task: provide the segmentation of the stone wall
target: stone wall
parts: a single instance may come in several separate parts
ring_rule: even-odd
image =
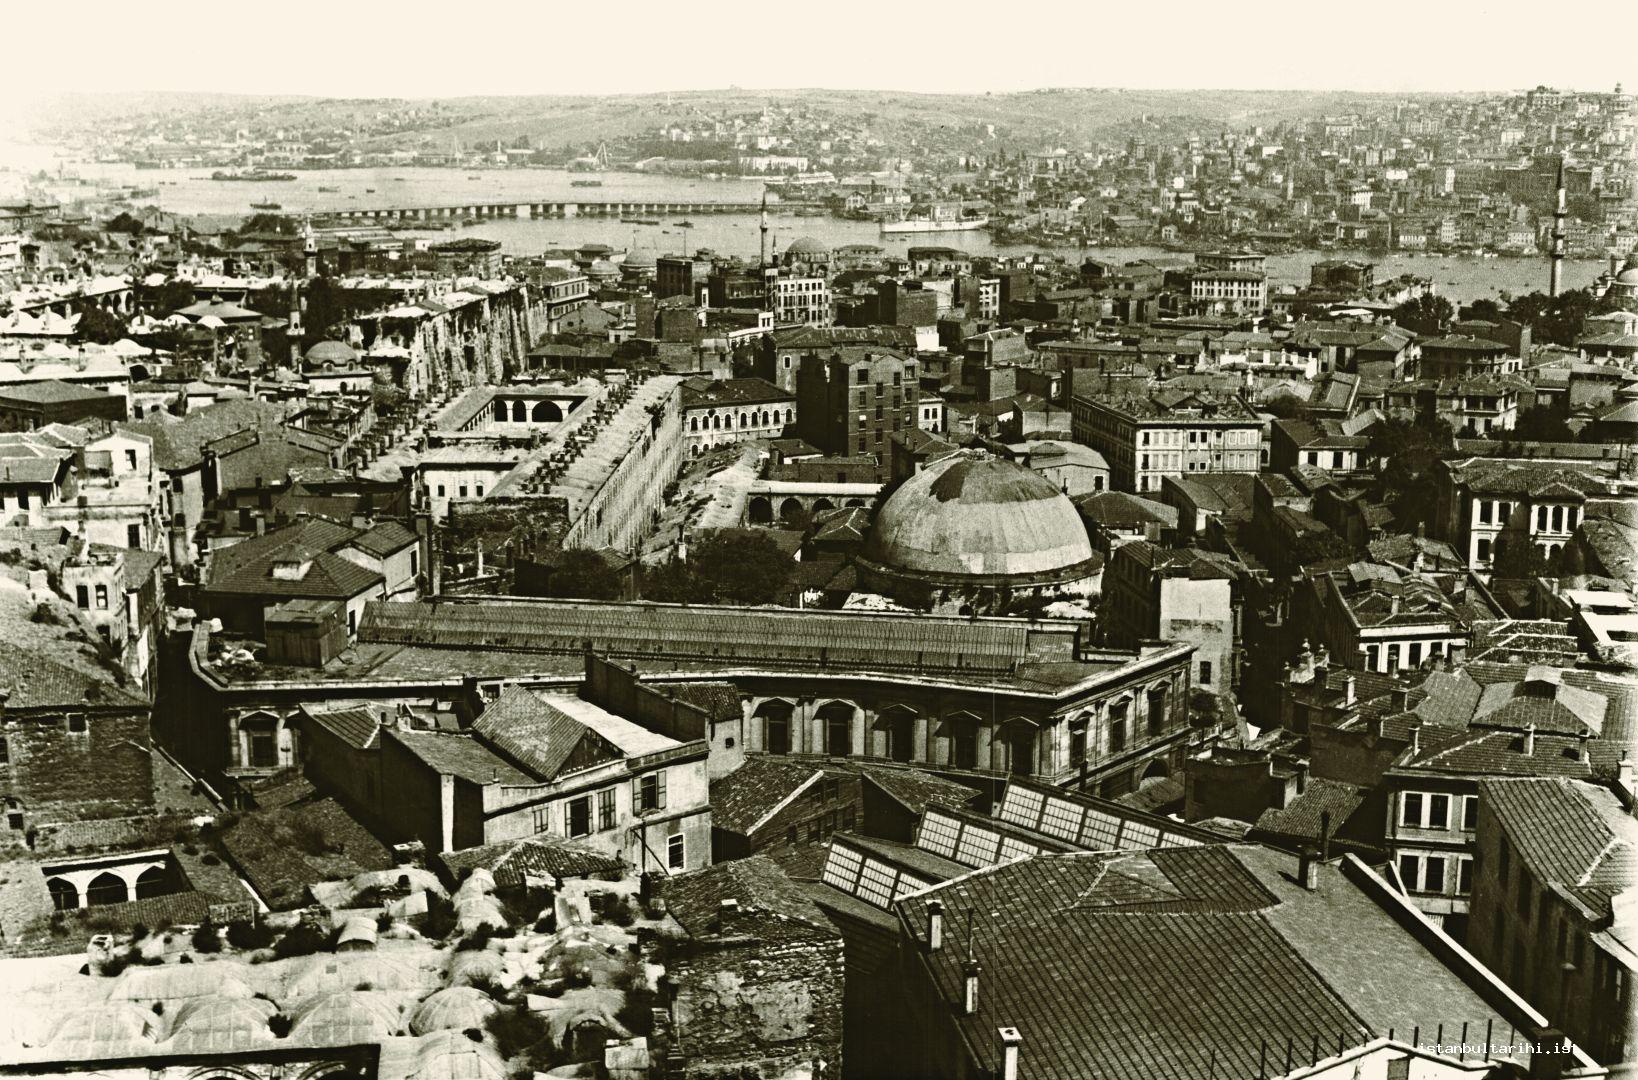
[[[758,941],[743,947],[703,948],[674,963],[669,972],[677,987],[674,1012],[678,1045],[686,1061],[678,1076],[703,1079],[746,1075],[748,1068],[764,1080],[819,1074],[814,1063],[823,1061],[827,1074],[840,1076],[842,1057],[843,944],[839,937],[828,941],[775,945]]]
[[[0,829],[0,834],[21,843],[26,830],[61,821],[123,817],[152,810],[152,777],[148,712],[146,708],[100,709],[90,707],[74,713],[76,727],[83,721],[83,731],[71,730],[68,718],[59,712],[31,715],[6,715],[2,725],[8,765],[0,774],[0,796],[4,797],[8,814],[21,813],[23,829]]]

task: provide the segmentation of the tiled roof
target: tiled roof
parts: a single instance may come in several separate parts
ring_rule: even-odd
[[[1363,789],[1352,784],[1312,776],[1307,782],[1306,789],[1284,808],[1269,808],[1261,814],[1256,823],[1257,831],[1283,837],[1317,840],[1320,836],[1323,813],[1329,813],[1330,826],[1334,833],[1363,802]]]
[[[300,560],[311,564],[299,579],[284,579],[273,576],[273,564],[296,555],[292,553],[273,554],[262,560],[240,565],[234,570],[218,577],[213,568],[212,579],[201,591],[207,594],[215,593],[260,595],[272,600],[283,598],[348,599],[358,596],[381,584],[383,578],[379,573],[328,552],[318,552]]]
[[[287,526],[259,536],[248,537],[231,545],[215,549],[211,555],[209,583],[213,584],[220,578],[229,577],[245,566],[252,564],[265,564],[272,559],[286,553],[314,553],[332,550],[359,535],[357,529],[321,518],[302,518]]]
[[[538,778],[523,772],[471,735],[429,731],[394,729],[388,735],[424,764],[441,775],[451,775],[475,784],[484,785],[496,782],[520,786],[538,783]]]
[[[795,884],[766,856],[756,855],[666,879],[663,889],[669,912],[690,934],[699,937],[723,934],[753,934],[765,944],[793,942],[839,940],[838,932],[801,887]],[[738,914],[727,927],[721,921],[721,902],[727,898],[738,902]]]
[[[116,706],[137,707],[147,705],[145,701],[119,684],[112,672],[63,663],[56,658],[0,640],[0,683],[10,690],[4,706],[10,710]]]
[[[978,793],[967,786],[919,769],[866,766],[860,769],[865,781],[872,783],[900,805],[919,816],[929,806],[969,807]]]
[[[919,950],[940,996],[952,1007],[960,1000],[970,914],[973,952],[980,967],[978,1013],[971,1018],[951,1012],[979,1066],[999,1074],[998,1026],[1016,1026],[1024,1035],[1023,1060],[1035,1076],[1121,1080],[1257,1075],[1265,1042],[1270,1058],[1283,1055],[1285,1045],[1353,1043],[1391,1026],[1458,1029],[1464,1022],[1484,1026],[1491,1012],[1475,992],[1362,889],[1332,866],[1323,865],[1313,892],[1294,885],[1295,860],[1256,846],[1210,846],[1134,853],[1042,855],[967,875],[899,903],[902,921],[918,941],[924,941],[927,900],[937,898],[945,905],[945,947],[934,954]]]
[[[1473,494],[1527,496],[1535,498],[1560,498],[1571,500],[1608,489],[1608,481],[1586,466],[1556,465],[1531,461],[1485,458],[1473,458],[1449,464],[1450,472],[1458,484],[1464,484]]]
[[[138,422],[117,424],[119,428],[148,436],[153,439],[155,465],[164,470],[184,469],[199,464],[205,445],[246,428],[258,429],[279,427],[284,417],[284,406],[257,400],[244,399],[221,402],[190,411],[186,416],[176,417],[166,413],[155,413]]]
[[[1075,501],[1082,514],[1091,522],[1111,528],[1120,528],[1154,523],[1169,528],[1175,528],[1178,520],[1176,509],[1168,505],[1121,492],[1105,491],[1081,497]]]
[[[783,802],[823,771],[815,766],[766,755],[758,755],[747,759],[737,770],[710,782],[710,795],[713,826],[735,833],[747,834]]]
[[[475,734],[527,768],[539,778],[554,779],[573,756],[585,765],[591,760],[615,760],[621,756],[618,749],[579,721],[526,688],[511,686],[486,707],[472,727]]]
[[[303,705],[302,713],[355,749],[373,749],[378,745],[380,725],[375,715],[369,708],[361,706],[337,709],[317,709]]]
[[[1595,920],[1608,916],[1613,896],[1631,888],[1638,873],[1638,824],[1612,791],[1597,785],[1560,778],[1536,779],[1484,780],[1480,787],[1481,803],[1495,814],[1522,859],[1539,882],[1559,887],[1586,907]]]
[[[956,1019],[981,1065],[998,1076],[1001,1063],[994,1033],[1000,1026],[1017,1026],[1027,1039],[1024,1053],[1031,1069],[1041,1076],[1132,1078],[1205,1076],[1214,1057],[1219,1075],[1253,1075],[1258,1067],[1258,1042],[1305,1041],[1322,1031],[1327,1042],[1344,1032],[1352,1042],[1366,1035],[1362,1022],[1257,912],[1275,902],[1222,846],[1124,855],[1094,854],[1039,856],[961,878],[899,904],[910,927],[925,928],[927,899],[938,898],[945,906],[945,948],[924,954],[944,1000],[958,1004],[969,945],[981,969],[978,1014]],[[973,941],[966,940],[970,913]]]
[[[761,378],[739,378],[723,380],[708,380],[695,378],[682,383],[682,408],[695,408],[757,404],[794,401],[795,393],[788,392]]]
[[[415,533],[396,520],[386,520],[378,523],[365,532],[345,542],[347,546],[353,547],[378,558],[393,554],[416,542],[418,538]]]
[[[1560,776],[1587,778],[1592,774],[1591,764],[1579,760],[1580,740],[1548,735],[1536,735],[1531,753],[1525,753],[1526,736],[1512,731],[1474,728],[1466,731],[1434,734],[1424,728],[1417,749],[1408,748],[1394,763],[1395,770],[1424,770],[1480,776]]]
[[[531,876],[572,878],[619,871],[622,865],[619,859],[560,838],[536,837],[522,840],[507,841],[436,855],[453,877],[458,877],[463,869],[488,868],[500,887],[524,885],[525,874]]]

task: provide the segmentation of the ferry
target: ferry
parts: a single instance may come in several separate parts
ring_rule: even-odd
[[[210,179],[214,181],[293,181],[297,179],[296,175],[288,173],[271,173],[254,171],[246,172],[232,172],[216,171],[211,174]]]
[[[689,220],[685,220],[677,221],[672,224],[676,227],[685,228],[693,228],[694,224]]]
[[[571,186],[575,187],[590,188],[603,186],[603,181],[594,179],[576,179],[571,181]]]
[[[273,202],[264,202],[256,203],[250,203],[251,209],[271,211],[276,211],[282,209],[281,203]]]
[[[883,221],[880,226],[881,235],[916,233],[930,233],[979,230],[988,226],[989,218],[985,216],[955,217],[917,216],[894,221]]]

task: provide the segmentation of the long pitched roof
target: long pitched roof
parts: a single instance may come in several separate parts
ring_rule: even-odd
[[[1480,783],[1481,803],[1495,814],[1524,862],[1537,880],[1566,894],[1582,906],[1594,920],[1609,915],[1613,898],[1638,883],[1638,823],[1610,790],[1594,784],[1562,778],[1492,779]]]
[[[961,1000],[962,967],[970,949],[980,967],[979,1009],[972,1017],[951,1013],[981,1067],[999,1072],[998,1026],[1016,1026],[1025,1036],[1023,1052],[1031,1070],[1046,1077],[1145,1080],[1158,1076],[1255,1075],[1264,1042],[1274,1056],[1287,1044],[1359,1042],[1390,1027],[1483,1025],[1496,1014],[1465,980],[1398,923],[1379,901],[1332,866],[1320,866],[1320,884],[1311,892],[1292,883],[1294,860],[1266,849],[1240,844],[1146,851],[1039,855],[961,877],[898,902],[902,922],[917,943],[939,995],[952,1006]],[[934,898],[945,905],[945,945],[937,952],[925,951],[926,905]]]

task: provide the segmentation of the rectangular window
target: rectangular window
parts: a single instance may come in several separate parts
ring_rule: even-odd
[[[577,837],[589,834],[591,830],[591,801],[589,795],[568,801],[567,832],[570,837]]]
[[[1463,811],[1462,828],[1469,831],[1476,830],[1478,814],[1478,796],[1468,795],[1462,797],[1462,807]]]
[[[87,732],[87,722],[84,714],[76,713],[69,713],[66,717],[66,724],[67,730],[71,733],[82,734]]]
[[[4,737],[0,737],[0,765],[9,764],[9,746],[8,742]]]
[[[142,546],[141,535],[141,528],[140,524],[129,524],[127,527],[127,547],[132,548],[139,548]]]
[[[1492,523],[1493,505],[1492,501],[1488,500],[1478,500],[1479,514],[1479,519],[1480,523],[1488,524]]]
[[[665,771],[661,769],[633,780],[633,798],[637,812],[641,813],[664,809],[666,804],[666,782]]]
[[[683,834],[679,833],[669,836],[667,842],[667,864],[670,869],[684,869],[686,865],[685,852],[685,840]]]
[[[1413,668],[1419,667],[1422,659],[1422,652],[1423,646],[1421,642],[1414,642],[1409,644],[1408,665]]]
[[[1213,666],[1211,661],[1199,661],[1199,681],[1202,686],[1209,686],[1212,684],[1213,672]]]
[[[1459,857],[1457,865],[1457,891],[1459,895],[1471,895],[1473,882],[1473,870],[1474,864],[1472,859],[1467,857]]]
[[[107,585],[98,583],[95,587],[96,605],[99,610],[107,610],[109,602],[109,593]]]
[[[463,484],[458,487],[458,496],[465,499],[468,495],[468,485]]]
[[[1416,792],[1406,792],[1401,795],[1401,812],[1400,825],[1420,827],[1423,819],[1423,799],[1421,794]]]
[[[534,832],[538,834],[549,832],[550,828],[550,810],[549,805],[543,805],[532,809],[532,824]]]
[[[1418,856],[1409,854],[1400,855],[1398,862],[1400,878],[1405,888],[1410,891],[1419,891],[1420,887],[1420,860]]]
[[[1491,541],[1487,538],[1478,538],[1476,546],[1476,555],[1478,560],[1482,562],[1489,562],[1491,554]]]
[[[1428,807],[1428,828],[1445,828],[1448,824],[1449,796],[1442,794],[1430,794],[1427,801]]]
[[[79,607],[86,610],[90,607],[89,590],[87,585],[76,585],[76,602]]]
[[[605,830],[613,828],[616,822],[615,801],[615,791],[612,787],[598,792],[598,830]]]
[[[1443,856],[1430,855],[1423,858],[1423,890],[1432,893],[1442,893],[1445,888],[1446,860]]]

